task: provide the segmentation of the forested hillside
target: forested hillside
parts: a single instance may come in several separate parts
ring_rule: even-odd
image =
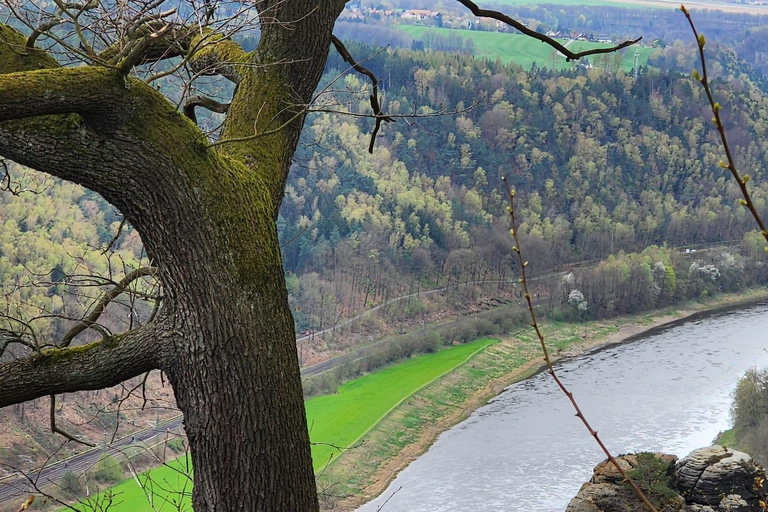
[[[350,43],[351,51],[382,80],[384,111],[397,115],[417,113],[417,117],[384,124],[371,156],[367,150],[373,120],[339,113],[368,114],[367,83],[349,71],[342,59],[332,53],[322,85],[324,110],[311,115],[295,160],[278,222],[297,325],[302,331],[330,327],[366,306],[415,291],[471,281],[511,280],[513,268],[500,178],[505,175],[521,193],[521,226],[533,272],[540,274],[570,262],[603,259],[612,254],[638,252],[651,245],[682,246],[740,240],[754,226],[738,203],[737,189],[719,167],[720,147],[714,130],[709,128],[699,86],[680,73],[644,68],[637,79],[621,70],[591,69],[557,73],[543,69],[523,69],[457,55],[381,49]],[[64,273],[107,272],[107,258],[99,253],[117,232],[120,217],[99,198],[76,187],[38,187],[42,193],[3,194],[3,280],[8,303],[44,304]],[[727,52],[719,52],[721,80],[715,84],[739,165],[753,177],[756,205],[765,211],[768,178],[765,174],[768,103],[743,64]],[[127,227],[115,245],[110,270],[115,277],[141,257],[140,243]],[[44,312],[77,318],[87,300],[66,298]],[[693,62],[692,50],[678,49],[680,60]],[[31,287],[31,275],[50,286]],[[61,335],[63,320],[53,321]],[[68,257],[80,258],[80,269]]]
[[[721,146],[708,122],[700,88],[688,77],[672,71],[644,70],[636,79],[622,71],[591,70],[556,73],[541,69],[524,70],[462,56],[434,52],[386,51],[353,44],[350,49],[383,81],[385,112],[395,114],[419,113],[424,117],[385,124],[371,156],[366,152],[373,120],[324,112],[314,114],[307,124],[303,146],[299,149],[279,219],[286,267],[290,272],[322,281],[349,282],[347,290],[361,306],[372,293],[392,296],[415,278],[437,284],[441,279],[468,280],[508,277],[512,263],[500,177],[505,175],[522,194],[521,229],[534,272],[543,272],[568,262],[602,259],[619,251],[637,252],[650,245],[682,246],[740,240],[754,225],[738,202],[738,190],[719,166]],[[768,101],[735,60],[720,69],[723,78],[715,84],[739,165],[752,176],[759,210],[766,211],[766,121]],[[343,92],[335,95],[338,104],[330,110],[369,113],[368,99]],[[346,75],[333,88],[355,91],[367,85],[355,75]],[[338,57],[331,57],[325,84],[348,68]],[[294,279],[293,293],[299,303],[305,296]],[[296,318],[301,326],[314,324],[300,312]],[[434,111],[457,112],[450,115],[431,116]]]

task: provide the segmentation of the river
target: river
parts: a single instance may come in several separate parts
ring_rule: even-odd
[[[768,365],[768,304],[762,304],[715,313],[653,330],[628,342],[555,364],[557,372],[575,396],[585,414],[613,454],[641,451],[660,451],[683,456],[698,447],[709,445],[719,432],[728,428],[731,397],[737,382],[748,368]],[[374,512],[389,498],[381,512],[492,511],[561,512],[591,474],[593,468],[604,456],[573,411],[569,402],[545,372],[511,386],[460,424],[440,435],[430,450],[407,467],[380,497],[359,509],[363,512]]]

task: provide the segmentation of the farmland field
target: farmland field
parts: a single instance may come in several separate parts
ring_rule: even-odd
[[[486,57],[494,59],[498,57],[505,63],[513,62],[525,69],[529,69],[533,63],[541,67],[554,67],[559,70],[571,68],[575,63],[568,63],[563,56],[544,43],[537,41],[521,34],[517,34],[427,27],[408,25],[400,25],[399,29],[419,40],[423,40],[425,33],[430,32],[444,36],[457,35],[465,40],[471,38],[474,43],[474,55]],[[639,51],[639,65],[646,65],[649,57],[654,49],[649,47],[635,46],[619,51],[623,57],[622,67],[627,70],[632,69],[635,49]],[[573,51],[581,51],[586,49],[606,47],[611,45],[596,42],[557,40]]]
[[[565,6],[581,6],[586,5],[622,7],[627,8],[655,8],[678,9],[681,3],[676,0],[543,0],[494,0],[498,5],[528,5],[535,4]],[[764,5],[758,5],[734,3],[728,3],[720,1],[698,0],[683,2],[689,10],[720,10],[726,12],[735,12],[753,14],[768,14],[768,7]]]

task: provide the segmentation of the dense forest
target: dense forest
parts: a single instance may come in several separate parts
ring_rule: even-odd
[[[505,175],[522,195],[521,228],[534,272],[544,272],[575,261],[604,259],[612,254],[638,252],[651,245],[679,247],[732,241],[736,246],[754,225],[738,202],[738,191],[718,165],[721,157],[715,130],[709,128],[700,88],[691,79],[674,71],[644,69],[636,79],[622,71],[596,69],[557,73],[542,69],[527,70],[440,52],[383,51],[361,45],[350,47],[383,82],[386,112],[396,114],[418,113],[422,117],[386,124],[371,156],[366,153],[372,120],[319,111],[308,122],[279,219],[287,271],[315,280],[348,283],[347,292],[362,304],[403,291],[403,282],[426,279],[435,286],[446,280],[463,281],[508,277],[512,263],[500,177]],[[764,179],[766,99],[738,61],[732,60],[716,85],[739,164],[753,176],[757,206],[765,212],[768,187]],[[367,99],[352,94],[366,84],[353,74],[335,81],[327,110],[369,113]],[[347,68],[340,58],[329,61],[326,85]],[[292,292],[300,303],[303,294],[296,279]],[[312,323],[298,314],[298,323]]]

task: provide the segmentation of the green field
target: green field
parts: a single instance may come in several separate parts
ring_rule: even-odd
[[[616,1],[604,0],[494,0],[495,4],[512,6],[519,5],[530,5],[535,4],[550,5],[573,6],[609,6],[629,8],[641,8],[646,6]],[[671,4],[670,7],[674,8],[675,4]]]
[[[467,344],[443,350],[432,354],[422,355],[351,381],[341,386],[337,394],[317,397],[306,401],[307,415],[310,426],[310,436],[313,442],[331,443],[337,446],[351,446],[394,407],[429,382],[460,365],[472,355],[497,341],[485,338]],[[316,445],[312,449],[315,470],[322,468],[337,451],[328,446]]]
[[[459,366],[475,354],[498,341],[494,339],[483,338],[467,344],[444,349],[435,353],[418,356],[351,381],[341,386],[336,394],[318,397],[305,401],[311,440],[317,444],[312,446],[313,464],[316,471],[320,470],[337,454],[337,450],[328,444],[336,446],[352,446],[394,408],[415,392],[439,377]],[[163,490],[185,488],[187,492],[191,491],[191,482],[179,472],[167,467],[150,470],[151,480],[154,484],[154,507],[158,510],[177,510],[179,506],[171,501],[180,497],[174,492],[169,494]],[[112,488],[112,493],[116,495],[115,504],[108,510],[116,512],[148,512],[152,510],[143,492],[132,478]],[[189,498],[185,496],[181,510],[191,510]],[[173,462],[181,468],[185,463],[185,457]],[[167,495],[170,503],[163,503]]]
[[[494,59],[498,57],[505,63],[513,62],[525,69],[530,69],[533,63],[540,67],[547,67],[552,68],[553,64],[558,70],[571,68],[575,64],[566,62],[565,58],[547,45],[522,34],[517,34],[427,27],[408,25],[400,25],[399,29],[419,40],[423,40],[425,32],[429,31],[444,36],[457,35],[466,40],[470,38],[474,41],[474,55]],[[639,50],[639,65],[646,65],[649,57],[655,49],[648,47],[634,46],[619,51],[623,57],[622,68],[628,70],[633,68],[635,50]],[[582,51],[587,49],[609,47],[608,44],[580,41],[574,41],[567,47],[573,51]],[[567,44],[566,40],[558,40],[561,44]],[[593,60],[598,56],[591,56]]]

